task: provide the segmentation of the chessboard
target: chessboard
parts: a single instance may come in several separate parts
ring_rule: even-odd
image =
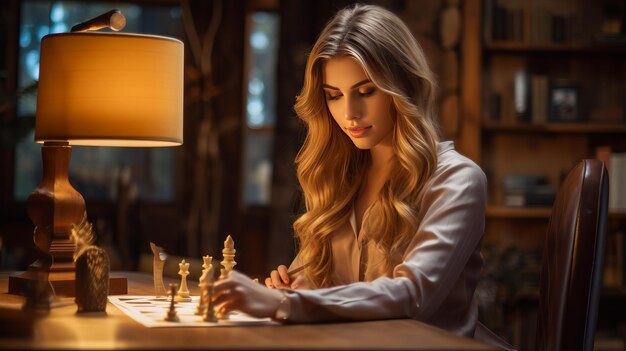
[[[134,295],[117,295],[108,297],[110,302],[127,315],[146,327],[150,328],[169,327],[215,327],[238,326],[265,325],[277,325],[280,324],[268,318],[261,319],[252,317],[243,313],[235,312],[230,313],[227,319],[218,320],[218,322],[206,322],[202,320],[202,316],[194,314],[198,303],[199,296],[192,296],[192,302],[176,302],[176,311],[179,318],[179,322],[172,322],[164,320],[171,304],[169,298],[161,297]]]

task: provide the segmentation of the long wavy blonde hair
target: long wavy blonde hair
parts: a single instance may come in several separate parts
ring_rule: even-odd
[[[306,124],[308,131],[303,145],[296,158],[297,175],[305,197],[306,212],[294,222],[294,230],[300,244],[300,259],[307,265],[304,274],[317,287],[333,286],[331,275],[333,264],[330,240],[333,233],[346,223],[370,161],[370,150],[359,150],[334,121],[328,110],[322,88],[324,63],[334,57],[350,56],[361,64],[369,79],[380,89],[392,97],[391,114],[394,118],[393,145],[395,156],[393,168],[377,199],[367,213],[362,230],[384,253],[385,272],[391,273],[393,266],[399,263],[409,241],[417,229],[417,214],[420,196],[425,183],[433,173],[437,163],[436,149],[439,136],[434,108],[436,83],[420,46],[404,23],[396,15],[378,6],[358,4],[339,11],[323,29],[308,58],[303,85],[294,107],[298,115]]]

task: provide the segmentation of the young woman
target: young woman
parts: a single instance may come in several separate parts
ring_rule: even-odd
[[[419,45],[403,22],[391,12],[376,6],[356,5],[338,12],[321,33],[308,58],[303,88],[294,108],[308,128],[306,140],[296,160],[298,177],[306,200],[306,212],[294,222],[294,228],[301,248],[290,268],[300,273],[290,274],[285,266],[278,267],[265,282],[267,287],[254,283],[242,273],[232,272],[229,278],[216,283],[215,303],[221,304],[222,311],[239,310],[254,316],[297,322],[414,318],[463,335],[473,336],[477,323],[477,305],[474,294],[482,266],[480,250],[483,236],[486,178],[478,166],[455,151],[452,142],[439,141],[435,110],[435,81]]]

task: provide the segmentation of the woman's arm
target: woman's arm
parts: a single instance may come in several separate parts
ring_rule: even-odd
[[[425,193],[420,212],[423,216],[418,229],[403,262],[394,268],[393,278],[383,277],[368,283],[362,282],[331,288],[307,291],[291,291],[287,292],[291,307],[289,320],[295,322],[307,322],[331,320],[354,320],[400,318],[411,318],[427,321],[440,317],[443,309],[450,308],[450,317],[459,311],[451,311],[460,306],[442,306],[443,302],[452,295],[465,302],[467,309],[472,301],[481,266],[481,261],[468,269],[468,263],[473,255],[479,255],[480,245],[483,234],[486,190],[486,179],[482,171],[473,163],[466,161],[438,169]],[[456,291],[459,287],[469,291]]]
[[[269,294],[255,288],[241,288],[237,302],[231,302],[229,306],[250,313],[248,303],[242,301],[246,299],[256,299],[267,302],[274,308],[286,297],[291,310],[286,320],[293,322],[314,322],[340,320],[361,320],[403,318],[412,318],[441,325],[440,317],[462,320],[450,322],[450,329],[457,330],[464,334],[473,333],[473,325],[470,321],[464,324],[463,318],[467,318],[481,267],[479,263],[467,270],[470,257],[479,253],[484,227],[484,214],[486,190],[486,180],[482,170],[472,163],[467,161],[438,169],[425,191],[421,212],[423,218],[403,262],[394,268],[393,278],[383,277],[370,282],[360,282],[331,288],[312,290],[287,290],[285,295]],[[228,290],[235,291],[239,288],[226,287],[227,282],[217,282],[215,291]],[[452,295],[457,304],[441,304]],[[471,331],[462,327],[470,324]],[[255,315],[261,317],[274,317],[270,315]],[[218,301],[225,302],[226,297]]]

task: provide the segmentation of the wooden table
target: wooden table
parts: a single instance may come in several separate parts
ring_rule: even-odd
[[[198,328],[145,328],[109,303],[105,314],[76,314],[76,306],[71,298],[64,299],[69,305],[53,309],[49,314],[38,315],[21,311],[23,297],[6,293],[9,272],[0,272],[0,349],[197,349],[220,350],[375,350],[496,350],[494,348],[469,338],[465,338],[414,320],[395,320],[343,323],[234,327]],[[129,295],[153,295],[152,278],[147,274],[132,272],[116,272],[128,278]]]

